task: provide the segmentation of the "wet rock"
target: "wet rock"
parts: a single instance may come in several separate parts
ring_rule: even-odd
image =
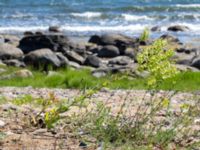
[[[30,65],[36,68],[38,68],[42,67],[41,69],[49,70],[48,69],[48,67],[52,66],[54,68],[60,67],[61,63],[59,59],[58,58],[55,53],[54,53],[49,49],[41,49],[31,52],[25,56],[24,61],[26,65]]]
[[[65,51],[64,54],[70,61],[73,61],[81,65],[83,64],[85,60],[82,56],[77,53],[73,51],[67,50],[69,51]]]
[[[137,39],[131,38],[130,37],[119,34],[105,34],[101,36],[95,36],[97,35],[90,37],[92,38],[88,41],[94,43],[98,45],[113,45],[117,47],[119,50],[121,55],[122,54],[123,54],[125,49],[128,47],[136,47],[137,45]]]
[[[22,57],[23,56],[23,52],[18,48],[17,48],[12,45],[5,43],[7,44],[0,44],[0,58],[1,60],[14,59],[18,59]]]
[[[91,55],[89,55],[86,59],[84,63],[84,65],[86,65],[91,66],[96,68],[100,67],[101,62],[99,58],[95,56]]]
[[[25,67],[26,66],[25,63],[19,60],[15,59],[10,59],[12,60],[6,60],[2,62],[9,66],[20,67]]]
[[[35,34],[33,32],[29,31],[25,31],[24,34],[24,36],[33,36]]]
[[[159,26],[155,26],[151,28],[151,31],[154,32],[160,32],[161,31],[161,27]]]
[[[183,31],[181,32],[186,31],[190,30],[189,27],[182,25],[173,25],[175,26],[170,26],[168,29],[168,31],[178,32],[179,31]]]
[[[101,43],[101,37],[97,35],[92,35],[94,36],[91,36],[88,42],[90,43],[94,43],[98,45],[101,45],[102,41]]]
[[[60,27],[56,26],[50,26],[49,29],[50,32],[60,32]]]
[[[105,57],[110,58],[115,57],[120,55],[119,49],[116,47],[112,45],[106,45],[108,46],[104,46],[98,53],[98,56],[101,57]]]
[[[30,36],[22,38],[20,41],[19,48],[26,54],[32,51],[40,49],[45,48],[51,49],[53,51],[57,51],[62,52],[65,47],[69,47],[68,46],[69,39],[65,36],[61,35],[33,35],[35,36]]]

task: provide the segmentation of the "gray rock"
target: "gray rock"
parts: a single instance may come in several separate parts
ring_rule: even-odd
[[[151,28],[151,31],[156,32],[160,32],[161,31],[161,27],[159,26],[155,26]]]
[[[91,47],[87,50],[93,53],[94,54],[98,53],[103,47],[101,46],[95,46]]]
[[[178,64],[186,65],[190,65],[192,63],[194,56],[195,58],[195,53],[191,53],[189,54],[182,52],[184,53],[177,53],[177,51],[173,57],[173,60]]]
[[[65,51],[64,55],[71,61],[73,61],[81,65],[84,63],[85,59],[80,55],[73,51]]]
[[[99,58],[95,56],[91,55],[89,55],[86,59],[84,63],[84,65],[86,65],[98,68],[99,67],[100,67],[101,62]]]
[[[0,58],[1,60],[14,59],[18,59],[22,57],[23,56],[23,52],[18,48],[17,48],[12,45],[8,44],[4,43],[6,44],[0,44]]]
[[[135,48],[129,48],[131,47],[127,48],[126,49],[124,53],[124,55],[129,57],[135,60],[136,60],[136,57],[137,53]]]
[[[49,66],[51,66],[55,68],[60,67],[61,63],[59,59],[58,58],[55,53],[54,53],[49,49],[41,49],[31,52],[25,56],[24,60],[25,64],[29,65],[33,65],[31,66],[38,68],[43,67],[41,68],[47,70]]]
[[[180,43],[180,40],[176,37],[172,35],[168,34],[165,34],[161,36],[160,39],[163,39],[168,41],[169,42],[176,43]]]
[[[119,56],[117,57],[116,57],[112,59],[108,62],[108,64],[117,65],[127,65],[131,63],[134,63],[134,60],[127,56]]]
[[[175,65],[178,70],[184,72],[189,71],[194,72],[198,72],[200,71],[196,68],[190,66],[177,64]]]
[[[4,39],[5,43],[11,44],[12,45],[16,47],[19,45],[20,38],[18,36],[12,35],[4,35]]]
[[[91,36],[88,42],[90,43],[94,43],[98,45],[101,45],[102,41],[101,43],[101,37],[97,35],[92,35],[94,36]]]
[[[50,32],[60,32],[60,27],[58,26],[50,26],[49,29]]]
[[[34,33],[30,31],[26,31],[23,33],[25,37],[28,36],[33,36],[34,34]]]
[[[196,56],[198,57],[194,58],[191,64],[191,66],[196,68],[200,69],[200,56]]]
[[[99,36],[95,35],[90,38],[89,42],[94,43],[98,45],[113,45],[117,47],[118,47],[118,48],[120,52],[120,54],[123,54],[125,49],[128,47],[135,47],[139,44],[138,43],[137,39],[132,38],[119,34],[105,34],[101,36]]]
[[[76,69],[80,69],[81,67],[78,63],[71,61],[69,61],[69,66]]]
[[[168,29],[168,31],[178,32],[179,31],[186,31],[190,30],[190,28],[186,26],[182,25],[173,25],[175,26],[170,26]]]
[[[115,57],[120,55],[119,49],[116,47],[112,45],[106,45],[108,46],[104,46],[98,53],[98,56],[100,57],[104,57],[107,58],[105,57],[110,58]]]
[[[69,62],[69,60],[61,53],[56,53],[56,55],[60,61],[60,65],[63,66],[68,66]]]
[[[97,78],[99,78],[103,77],[107,75],[107,74],[108,73],[103,70],[96,70],[92,72],[92,75]]]
[[[68,47],[69,40],[66,36],[60,35],[34,35],[32,36],[27,36],[21,39],[19,44],[19,48],[26,54],[32,51],[34,51],[40,49],[47,48],[53,50],[51,51],[61,52],[65,49],[64,48]]]
[[[26,66],[25,63],[19,60],[15,59],[10,59],[12,60],[6,60],[2,62],[9,66],[21,67],[25,67]]]

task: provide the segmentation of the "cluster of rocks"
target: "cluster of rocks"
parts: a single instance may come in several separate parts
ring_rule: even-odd
[[[8,35],[4,35],[0,36],[0,64],[4,64],[10,66],[22,67],[31,66],[37,69],[48,71],[50,66],[53,69],[68,66],[78,69],[87,66],[91,69],[94,76],[98,77],[106,75],[107,73],[111,73],[131,71],[137,74],[137,54],[142,48],[144,46],[152,44],[153,40],[144,41],[140,41],[139,38],[132,38],[119,34],[105,34],[100,36],[98,35],[91,36],[88,42],[77,42],[72,40],[65,36],[60,33],[51,33],[49,34],[26,32],[23,38],[19,38],[15,36]],[[170,45],[176,45],[176,49],[174,59],[177,63],[177,67],[183,70],[187,70],[198,71],[200,68],[200,56],[197,48],[188,48],[175,37],[168,34],[161,36],[160,38],[168,40],[170,43]]]

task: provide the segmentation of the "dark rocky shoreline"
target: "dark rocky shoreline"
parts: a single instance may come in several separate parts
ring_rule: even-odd
[[[137,61],[136,57],[138,52],[144,47],[152,44],[155,39],[150,39],[146,41],[142,41],[137,38],[133,38],[119,34],[104,34],[100,36],[98,35],[91,36],[87,42],[83,40],[79,40],[68,37],[59,32],[59,28],[51,27],[49,33],[35,32],[37,33],[29,32],[25,32],[23,37],[20,37],[12,35],[0,35],[0,63],[6,65],[11,66],[22,67],[31,66],[37,69],[48,71],[50,65],[52,69],[56,69],[62,67],[70,66],[77,69],[87,67],[91,68],[93,75],[97,77],[103,76],[109,73],[123,72],[130,71],[137,75],[136,67],[137,69]],[[176,66],[181,70],[199,71],[200,67],[200,56],[199,54],[200,48],[198,48],[181,43],[179,39],[169,34],[164,34],[159,38],[166,39],[169,43],[170,47],[175,48],[175,54],[173,59],[176,61]],[[190,30],[186,27],[174,26],[169,28],[169,30],[177,32],[178,31]]]

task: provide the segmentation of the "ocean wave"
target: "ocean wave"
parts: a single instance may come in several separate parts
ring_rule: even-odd
[[[148,25],[136,24],[134,25],[130,25],[124,26],[126,25],[107,26],[89,26],[91,25],[86,26],[76,25],[78,26],[71,25],[67,25],[61,26],[61,31],[66,32],[101,32],[124,31],[140,31],[144,29]],[[33,31],[47,31],[49,27],[48,26],[44,26],[22,27],[18,26],[16,27],[0,27],[0,33],[9,33],[18,32]]]
[[[188,8],[200,8],[200,4],[176,4],[175,6],[177,7]]]
[[[125,20],[130,21],[144,20],[154,20],[154,18],[151,18],[147,16],[143,16],[145,15],[141,16],[134,15],[128,14],[122,14],[122,18],[123,16]]]
[[[103,14],[99,12],[85,12],[83,13],[71,13],[70,15],[74,16],[75,17],[79,17],[88,18],[92,18],[99,17]]]
[[[130,25],[122,25],[104,26],[98,25],[100,26],[90,25],[66,25],[60,26],[60,30],[65,33],[65,32],[70,33],[100,33],[107,32],[132,33],[138,33],[143,31],[146,27],[150,28],[154,26],[153,24],[132,24]],[[48,31],[49,26],[14,26],[10,27],[0,27],[0,33],[22,33],[26,31],[34,31],[32,32],[39,31],[44,31],[44,32]],[[196,31],[200,31],[200,24],[192,24],[184,22],[174,22],[176,23],[171,23],[163,25],[159,25],[162,27],[161,30],[161,31],[166,32],[168,27],[171,26],[179,24],[181,25],[188,26],[191,30],[187,32],[193,34],[200,33]]]
[[[11,27],[0,27],[0,33],[10,33],[17,32],[18,34],[18,32],[33,31],[43,31],[48,30],[49,27],[47,26],[28,26],[30,27],[23,26],[25,27],[21,26],[13,26]]]

